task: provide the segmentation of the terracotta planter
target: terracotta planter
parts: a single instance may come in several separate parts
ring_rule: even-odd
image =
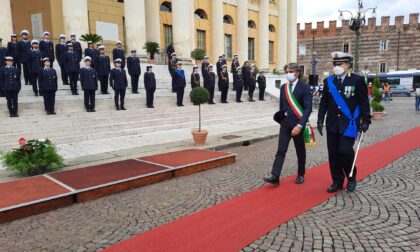
[[[148,59],[148,64],[156,64],[156,60],[154,59]]]
[[[383,118],[383,112],[373,112],[372,117],[373,120],[382,120]]]
[[[201,65],[202,61],[203,60],[195,60],[195,64],[199,66]]]
[[[205,144],[208,133],[209,132],[205,130],[201,130],[200,132],[197,130],[192,130],[191,134],[192,133],[195,145],[203,145]]]

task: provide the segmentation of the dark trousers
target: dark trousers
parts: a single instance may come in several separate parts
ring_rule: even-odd
[[[61,71],[61,75],[62,81],[64,85],[68,85],[69,83],[68,77],[67,73],[65,69],[65,64],[63,63],[59,63],[60,69]]]
[[[232,91],[236,91],[236,87],[237,88],[235,84],[236,83],[233,83],[233,87]]]
[[[29,62],[22,62],[23,70],[23,74],[26,86],[30,81],[30,77],[29,66]]]
[[[253,100],[254,90],[255,92],[255,87],[254,85],[250,85],[248,89],[248,95],[250,100]]]
[[[139,79],[139,75],[131,75],[131,81],[132,93],[138,93],[138,87]]]
[[[355,154],[353,147],[355,142],[355,138],[345,137],[339,134],[333,133],[327,131],[327,144],[329,160],[331,176],[334,184],[343,185],[344,179],[346,176],[348,179],[350,173]],[[355,179],[357,171],[356,166],[353,175]]]
[[[244,81],[244,90],[248,90],[249,89],[249,85],[247,81]]]
[[[120,108],[124,107],[125,97],[126,91],[125,89],[123,90],[114,90],[114,98],[115,106],[118,107],[122,107]]]
[[[95,109],[95,90],[84,90],[84,103],[86,110],[90,110]]]
[[[77,92],[77,84],[79,73],[77,72],[68,72],[69,79],[70,81],[70,85],[71,91],[73,95],[77,94],[78,90]]]
[[[3,91],[7,101],[7,106],[10,114],[15,115],[13,114],[17,114],[18,106],[18,95],[19,91]]]
[[[206,88],[208,91],[210,96],[209,103],[213,103],[214,101],[214,93],[215,89],[214,87],[212,88]]]
[[[50,113],[54,112],[55,110],[55,95],[56,91],[43,91],[43,95],[45,110]]]
[[[171,81],[172,87],[172,92],[176,92],[175,83],[174,73],[175,74],[174,72],[170,72],[172,79],[172,83]]]
[[[101,93],[104,94],[108,93],[108,75],[99,75],[100,86],[101,88]]]
[[[183,105],[184,91],[185,88],[176,88],[177,98],[177,105],[179,106]]]
[[[30,75],[30,84],[32,85],[32,89],[34,93],[34,94],[38,94],[38,75],[35,71],[35,73],[31,72]]]
[[[265,92],[265,87],[263,87],[261,88],[260,86],[259,91],[259,100],[264,100]]]
[[[146,89],[146,101],[147,107],[153,107],[154,98],[154,94],[155,90],[150,90]]]
[[[1,84],[0,86],[0,97],[5,97],[5,94],[1,87]]]
[[[236,90],[236,101],[239,102],[241,101],[242,91],[243,93],[243,86],[239,86],[241,87],[237,87]]]
[[[272,175],[277,176],[275,177],[280,177],[287,150],[288,150],[289,143],[292,138],[295,146],[298,163],[298,175],[305,175],[306,152],[304,140],[304,129],[302,129],[299,135],[292,137],[291,134],[293,128],[292,123],[287,123],[288,118],[283,118],[282,124],[280,128],[278,144],[278,148],[273,165],[272,171]]]
[[[225,103],[226,101],[227,103],[228,88],[229,87],[221,87],[221,102]]]

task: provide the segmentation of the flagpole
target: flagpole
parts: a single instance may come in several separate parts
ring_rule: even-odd
[[[356,153],[355,151],[355,156],[353,162],[351,171],[349,175],[349,177],[350,179],[353,175],[353,173],[356,161],[359,151],[362,140],[364,133],[363,131],[360,136],[359,142],[357,146]]]

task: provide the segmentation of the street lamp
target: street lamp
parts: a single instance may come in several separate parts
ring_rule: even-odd
[[[341,22],[344,18],[344,13],[349,13],[350,15],[350,19],[349,28],[356,33],[355,59],[354,62],[354,70],[357,74],[359,71],[359,65],[360,43],[361,29],[366,23],[366,14],[368,11],[372,11],[372,17],[376,17],[376,11],[377,7],[372,8],[364,9],[362,0],[358,0],[358,8],[357,12],[353,15],[352,11],[346,10],[339,10],[340,16],[339,14],[339,19]]]

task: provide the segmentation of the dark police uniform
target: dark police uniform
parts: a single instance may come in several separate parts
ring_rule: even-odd
[[[110,77],[109,82],[110,80],[110,85],[113,89],[115,94],[114,99],[115,105],[117,110],[126,110],[124,106],[124,102],[126,90],[128,83],[126,75],[125,70],[121,68],[113,68],[110,73]]]
[[[48,40],[41,40],[39,44],[39,48],[41,52],[42,56],[42,58],[49,58],[50,62],[50,67],[53,68],[53,64],[55,60],[54,47],[54,43]]]
[[[65,54],[65,67],[64,67],[66,71],[68,76],[69,76],[70,84],[72,95],[78,95],[77,87],[77,83],[79,75],[80,69],[80,64],[79,55],[77,52],[71,51],[67,51]]]
[[[56,44],[56,51],[55,49],[56,57],[57,61],[60,67],[61,73],[61,77],[64,85],[69,85],[69,82],[67,73],[65,69],[65,55],[67,51],[67,45],[64,43],[58,43],[60,44]]]
[[[227,70],[226,72],[222,72],[220,73],[219,84],[220,89],[221,93],[221,103],[228,103],[227,100],[228,91],[229,87],[229,78]]]
[[[144,82],[146,93],[146,98],[147,106],[148,108],[152,108],[155,106],[153,105],[154,99],[154,93],[156,89],[156,81],[155,76],[153,72],[146,72],[144,75]]]
[[[19,43],[10,41],[7,45],[7,56],[13,57],[14,60],[13,65],[15,67],[17,67],[18,63],[18,44]]]
[[[240,75],[236,70],[235,73],[233,75],[234,82],[233,82],[236,87],[236,102],[242,102],[241,98],[243,90],[244,82],[244,80],[242,76],[242,72]]]
[[[140,58],[136,56],[129,56],[127,59],[127,64],[128,72],[131,78],[132,93],[138,94],[138,87],[140,75],[141,73]]]
[[[244,90],[248,91],[249,87],[248,85],[249,83],[250,69],[244,62],[244,65],[242,67],[242,71],[244,82]]]
[[[97,68],[96,68],[101,87],[101,93],[104,94],[108,94],[108,80],[109,74],[111,70],[110,64],[110,60],[109,56],[105,55],[99,55],[98,59]]]
[[[97,49],[95,48],[85,48],[84,53],[86,58],[86,56],[89,56],[91,59],[91,67],[95,69],[97,68],[97,60],[98,62],[99,53]]]
[[[208,66],[211,64],[207,61],[203,61],[201,65],[201,72],[203,76],[204,79],[204,76],[205,72],[209,71],[208,70]]]
[[[20,71],[16,68],[12,66],[6,66],[0,69],[0,90],[3,91],[7,101],[7,106],[9,111],[10,117],[17,117],[18,105],[18,94],[21,88],[20,75]]]
[[[37,95],[38,97],[38,74],[39,70],[43,67],[42,60],[42,53],[38,50],[31,50],[29,58],[29,65],[30,79],[30,83],[32,86],[33,91],[36,97]],[[42,91],[40,91],[40,95],[42,95]]]
[[[122,60],[121,64],[121,68],[124,69],[125,67],[125,63],[126,59],[125,56],[125,52],[123,48],[118,48],[118,47],[113,49],[113,61],[117,60],[115,59],[120,59]]]
[[[191,77],[191,87],[192,89],[198,87],[200,87],[200,76],[198,72],[196,73],[193,72],[190,77]]]
[[[38,74],[40,90],[42,91],[44,102],[44,106],[47,113],[49,115],[55,114],[55,95],[58,88],[58,83],[56,70],[50,67],[45,67],[40,69]]]
[[[18,69],[21,70],[21,67],[20,62],[23,66],[23,69],[25,84],[28,85],[30,80],[29,67],[29,59],[31,48],[31,44],[29,40],[25,40],[23,39],[18,42],[17,46],[18,58]]]
[[[78,61],[79,61],[80,64],[80,60],[81,62],[83,55],[82,57],[83,50],[82,52],[82,47],[80,42],[75,40],[69,40],[71,41],[67,41],[66,44],[72,43],[70,44],[72,44],[74,48],[74,52],[76,53]]]
[[[219,59],[216,64],[216,68],[218,79],[219,80],[218,82],[219,85],[220,81],[222,69],[223,64],[224,66],[223,60]],[[219,86],[218,84],[219,91],[221,91],[220,88],[221,90],[220,84]]]
[[[176,58],[174,59],[170,59],[168,63],[168,69],[170,73],[172,80],[171,87],[172,85],[172,92],[176,92],[175,87],[175,78],[174,74],[176,70],[177,69],[176,64],[178,61],[178,59]]]
[[[255,100],[253,98],[254,93],[256,86],[256,74],[255,72],[251,70],[249,73],[247,81],[248,91],[249,101],[254,102]]]
[[[231,64],[231,72],[234,76],[235,73],[237,73],[237,70],[236,69],[241,66],[240,65],[240,64],[237,58],[234,58]],[[235,83],[233,86],[233,91],[237,90],[236,89]]]
[[[257,80],[259,89],[259,99],[260,101],[264,101],[265,100],[264,98],[266,86],[266,77],[261,75],[259,75]]]
[[[214,96],[216,75],[213,71],[209,72],[207,67],[207,69],[204,73],[203,71],[204,86],[208,91],[210,95],[210,98],[208,104],[215,104],[214,101]]]
[[[177,106],[184,106],[183,104],[184,90],[186,86],[186,80],[184,70],[180,70],[182,74],[182,77],[176,70],[173,74],[174,78],[174,82],[175,88],[177,95]]]
[[[2,67],[6,65],[5,58],[8,54],[8,51],[6,47],[0,46],[0,67]],[[1,37],[0,39],[0,43],[2,41]]]
[[[98,84],[97,73],[95,69],[91,67],[84,67],[80,69],[80,77],[81,87],[84,92],[84,104],[87,112],[95,112],[95,92],[98,88]]]

